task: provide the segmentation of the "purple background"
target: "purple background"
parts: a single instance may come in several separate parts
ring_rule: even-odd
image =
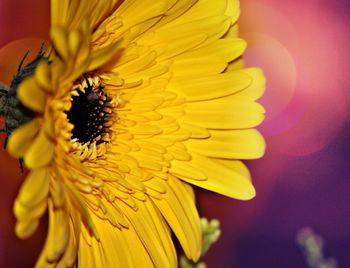
[[[206,259],[210,267],[256,268],[254,267],[283,268],[307,267],[302,252],[296,242],[296,234],[302,227],[310,227],[325,239],[325,256],[337,259],[339,267],[350,267],[350,130],[349,96],[350,90],[349,74],[350,66],[350,1],[337,1],[310,0],[306,1],[247,0],[242,2],[241,33],[249,42],[246,58],[248,66],[261,66],[265,71],[268,83],[266,95],[261,100],[267,111],[267,117],[260,129],[267,139],[267,151],[264,158],[249,163],[257,193],[256,199],[248,202],[235,201],[201,192],[200,197],[201,210],[204,215],[221,219],[224,235],[208,254]]]

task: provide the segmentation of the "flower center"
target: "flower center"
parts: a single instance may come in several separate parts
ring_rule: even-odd
[[[111,104],[111,98],[106,93],[98,78],[93,79],[89,77],[84,79],[80,84],[74,88],[77,88],[72,97],[72,108],[67,112],[67,116],[70,123],[74,125],[72,132],[72,138],[77,140],[82,144],[95,142],[99,144],[107,141],[106,136],[108,136],[110,123],[110,114],[112,113]]]

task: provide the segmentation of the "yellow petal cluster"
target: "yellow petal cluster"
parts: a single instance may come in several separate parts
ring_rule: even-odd
[[[14,206],[14,211],[17,218],[16,232],[19,237],[26,238],[36,230],[39,220],[48,209],[49,228],[46,242],[37,263],[37,267],[106,267],[177,267],[177,257],[171,235],[175,234],[188,258],[194,260],[199,258],[202,243],[200,221],[195,204],[192,184],[231,197],[244,200],[251,199],[255,194],[248,170],[241,160],[262,157],[265,147],[264,139],[255,128],[264,119],[264,108],[255,101],[263,94],[265,83],[263,73],[258,68],[244,68],[241,57],[246,47],[245,41],[237,37],[237,21],[239,14],[239,2],[235,0],[123,0],[51,0],[51,49],[46,53],[50,60],[40,63],[34,74],[21,84],[18,91],[19,100],[28,108],[36,112],[37,117],[14,132],[8,143],[8,151],[14,156],[23,159],[30,172],[20,190]],[[102,143],[81,143],[72,137],[74,126],[66,116],[72,105],[72,97],[82,91],[86,79],[92,83],[101,83],[114,104],[105,109],[111,116],[106,126],[111,130]]]

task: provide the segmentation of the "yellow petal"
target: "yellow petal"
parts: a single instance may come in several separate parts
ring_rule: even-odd
[[[181,54],[196,47],[204,42],[207,38],[207,36],[203,33],[197,34],[199,33],[191,35],[185,36],[183,36],[183,37],[168,43],[167,42],[166,49],[160,53],[159,59],[162,60],[171,58]]]
[[[156,205],[178,238],[186,254],[191,260],[197,260],[200,254],[201,246],[201,231],[199,223],[199,217],[196,209],[194,205],[193,200],[186,190],[178,183],[172,181],[168,188],[166,197],[160,200],[153,200]],[[178,180],[175,178],[169,178],[169,180]]]
[[[219,158],[238,159],[255,159],[260,157],[264,154],[265,150],[265,142],[263,137],[257,130],[253,129],[245,129],[243,130],[210,130],[211,136],[209,139],[203,140],[191,139],[184,142],[190,153],[195,152],[202,155],[207,156]]]
[[[51,183],[50,191],[50,195],[52,199],[54,207],[57,208],[61,208],[64,204],[66,200],[66,196],[65,191],[63,184],[60,180],[53,180]]]
[[[145,204],[148,213],[147,216],[152,222],[154,226],[157,231],[154,233],[157,235],[158,239],[162,243],[162,247],[165,249],[165,253],[166,253],[169,261],[170,267],[177,267],[177,259],[176,252],[174,246],[174,244],[171,237],[171,233],[167,224],[164,218],[161,214],[160,212],[150,200],[148,200]]]
[[[162,132],[162,130],[159,126],[155,125],[147,124],[137,124],[129,129],[130,133],[134,135],[139,135],[152,136],[158,134]]]
[[[39,85],[49,93],[51,93],[53,89],[52,87],[51,80],[51,76],[49,64],[45,61],[41,61],[43,62],[40,62],[36,69],[35,73],[35,77]]]
[[[41,258],[39,259],[39,263],[43,262],[42,256],[45,257],[46,262],[51,263],[55,263],[61,258],[65,251],[69,240],[69,236],[74,235],[69,232],[69,218],[67,212],[63,209],[54,209],[51,199],[48,203],[49,219],[49,223],[48,232]]]
[[[21,239],[25,239],[27,238],[33,234],[37,228],[39,224],[39,220],[37,219],[35,219],[33,220],[19,221],[16,223],[15,230],[16,235]]]
[[[242,72],[251,77],[252,82],[248,87],[241,91],[237,93],[237,96],[246,98],[252,100],[256,100],[260,98],[263,94],[265,90],[266,86],[266,79],[262,70],[258,68],[250,68],[246,69],[243,69],[238,72]],[[235,73],[237,72],[232,72]]]
[[[199,45],[204,46],[211,43],[216,40],[226,32],[230,25],[230,20],[225,16],[220,15],[216,16],[208,17],[186,23],[177,24],[171,27],[165,27],[154,32],[154,35],[145,35],[146,38],[138,40],[139,43],[143,45],[158,44],[163,44],[156,47],[156,50],[160,56],[161,59],[170,58],[177,55],[181,56],[180,52],[190,51],[199,46]]]
[[[76,30],[71,32],[70,33],[68,39],[68,44],[71,55],[77,55],[77,53],[82,42],[82,38],[83,39],[80,32]]]
[[[100,243],[96,243],[94,239],[91,242],[91,246],[82,239],[80,239],[79,250],[79,264],[82,267],[96,267],[97,258],[96,254],[100,254],[106,264],[104,267],[150,267],[154,266],[148,253],[142,243],[140,238],[131,225],[130,228],[120,231],[114,227],[107,221],[103,220],[92,214],[93,219],[100,234]]]
[[[26,79],[19,85],[17,95],[21,102],[22,103],[28,108],[36,112],[40,113],[44,112],[46,101],[46,94],[40,86],[38,85],[34,76],[33,76]]]
[[[51,25],[53,26],[62,25],[64,20],[66,19],[67,9],[69,2],[68,0],[52,0],[51,3]]]
[[[93,249],[91,243],[90,244],[85,241],[82,237],[82,235],[81,234],[80,238],[78,255],[79,265],[82,267],[96,267],[95,261],[94,258]],[[118,255],[114,258],[114,264],[120,266]]]
[[[235,59],[242,55],[243,51],[246,49],[247,45],[245,41],[241,39],[237,38],[226,38],[224,39],[220,39],[213,42],[205,46],[199,48],[195,50],[190,51],[178,56],[177,59],[194,58],[192,59],[201,58],[208,56],[217,60],[225,62],[230,62]]]
[[[195,154],[193,154],[191,163],[201,169],[207,175],[208,179],[202,181],[189,179],[185,177],[181,177],[181,179],[187,181],[187,182],[208,190],[216,192],[223,195],[242,200],[249,200],[255,196],[255,189],[251,183],[249,174],[246,167],[239,161],[233,160],[224,160],[209,158]]]
[[[209,75],[213,75],[223,72],[227,65],[226,61],[218,61],[217,59],[208,57],[196,59],[189,58],[191,59],[179,59],[174,61],[172,65],[170,70],[171,70],[174,78],[182,78],[182,79],[186,77],[191,78],[198,76]],[[191,68],[188,67],[191,66]]]
[[[196,125],[197,124],[183,122],[183,120],[179,121],[179,123],[182,129],[184,129],[190,132],[191,134],[191,138],[200,138],[198,139],[209,138],[210,136],[210,134],[208,130],[204,127]]]
[[[228,73],[215,75],[206,77],[194,78],[189,79],[177,80],[171,82],[168,87],[170,91],[178,92],[185,96],[187,101],[194,101],[207,100],[225,96],[233,94],[238,92],[246,88],[251,84],[252,80],[250,76],[243,72],[237,72],[234,74]]]
[[[169,267],[169,263],[170,261],[166,255],[163,246],[161,245],[161,241],[157,237],[157,232],[151,218],[147,215],[142,203],[138,203],[139,210],[138,208],[137,214],[136,212],[127,208],[122,210],[126,216],[129,220],[149,254],[155,267]]]
[[[173,160],[171,163],[171,167],[169,168],[169,172],[174,175],[180,177],[185,177],[190,178],[196,180],[206,180],[207,178],[206,174],[202,171],[202,168],[191,165],[191,161],[187,161]]]
[[[160,1],[146,0],[141,1],[124,1],[127,3],[123,3],[119,9],[123,20],[123,24],[129,27],[147,20],[153,17],[159,16],[164,13],[167,9],[167,1]]]
[[[239,98],[232,94],[231,96],[208,101],[188,103],[186,107],[186,115],[180,119],[181,121],[211,129],[241,129],[254,127],[260,124],[264,118],[265,109],[262,106],[252,101]]]
[[[233,25],[237,20],[240,14],[240,7],[239,9],[240,4],[238,0],[228,0],[227,3],[225,15],[229,16],[231,19]]]
[[[21,188],[17,200],[27,207],[34,206],[39,203],[43,200],[46,199],[49,191],[49,183],[50,179],[48,169],[46,168],[42,168],[38,169],[32,170],[26,179]]]
[[[7,151],[14,157],[18,158],[23,157],[37,134],[39,130],[39,123],[37,119],[33,119],[33,120],[23,125],[15,130],[11,135],[8,142],[7,147]]]
[[[53,141],[50,140],[47,135],[45,130],[43,129],[42,129],[37,137],[29,148],[24,156],[24,161],[27,167],[31,169],[34,169],[46,166],[47,165],[51,162],[54,154],[54,146]]]
[[[224,14],[226,7],[226,1],[225,1],[200,0],[202,1],[197,1],[197,3],[190,9],[184,14],[173,21],[164,26],[164,28],[181,25],[182,24],[191,22],[206,18]]]
[[[30,219],[32,220],[40,218],[46,210],[47,206],[47,200],[45,199],[43,200],[39,203],[33,206],[29,207],[25,205],[24,205],[17,199],[15,202],[13,210],[15,215],[18,220],[22,220]]]
[[[61,58],[65,60],[68,60],[69,56],[68,37],[67,33],[65,29],[61,27],[53,27],[50,32],[52,43],[55,49],[58,53]]]
[[[122,44],[121,41],[119,41],[110,46],[93,51],[90,57],[90,62],[88,67],[88,71],[92,71],[98,68],[100,68],[114,58],[118,56],[118,49],[120,52],[122,48]]]
[[[67,229],[68,233],[69,233],[68,238],[69,239],[62,257],[58,260],[57,266],[54,266],[55,262],[51,263],[49,261],[46,257],[46,251],[44,250],[39,258],[39,259],[36,264],[36,267],[51,267],[50,264],[54,267],[60,268],[67,267],[74,267],[75,265],[76,260],[77,256],[77,247],[76,236],[78,236],[78,234],[74,233],[78,230],[74,230],[72,222],[70,220],[69,225],[69,229]]]
[[[67,245],[69,236],[68,223],[68,217],[66,211],[63,209],[54,210],[52,206],[49,210],[49,229],[45,249],[47,259],[51,262],[56,261],[61,257],[65,250]]]
[[[173,157],[174,159],[186,161],[191,159],[191,157],[189,153],[188,153],[186,148],[182,143],[178,142],[179,143],[176,143],[170,147],[167,148],[169,154],[170,153]]]

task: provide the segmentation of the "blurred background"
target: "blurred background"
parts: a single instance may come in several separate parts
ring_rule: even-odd
[[[350,2],[346,0],[241,0],[241,16],[240,23],[241,35],[250,43],[244,58],[248,66],[258,66],[264,69],[268,82],[267,92],[260,102],[266,107],[267,117],[260,129],[267,141],[267,152],[263,159],[248,162],[257,192],[256,198],[248,202],[241,202],[202,191],[198,191],[198,201],[201,214],[207,217],[220,219],[222,227],[222,236],[205,257],[208,267],[237,268],[253,268],[257,267],[282,268],[308,267],[302,251],[296,241],[297,234],[303,227],[310,227],[325,240],[325,257],[335,257],[339,267],[350,267],[350,174],[347,169],[350,165],[350,33]],[[0,177],[2,184],[0,188],[0,267],[32,267],[36,258],[45,235],[44,231],[37,233],[35,237],[22,241],[14,237],[13,230],[15,222],[12,212],[12,203],[23,178],[19,176],[18,162],[0,152]],[[41,0],[0,0],[0,47],[19,38],[47,38],[49,1]],[[0,51],[0,73],[12,63],[14,69],[19,62],[10,63],[3,59],[14,52],[13,48]],[[27,46],[38,47],[38,39],[30,39]],[[16,50],[23,49],[20,45]]]
[[[350,163],[350,82],[349,78],[350,62],[350,2],[346,0],[331,1],[323,0],[241,0],[241,35],[250,43],[245,58],[248,66],[259,66],[264,69],[268,83],[266,94],[261,100],[267,111],[267,117],[260,129],[266,138],[267,144],[267,153],[263,158],[249,163],[257,193],[256,199],[248,202],[240,202],[207,193],[200,193],[201,210],[204,215],[221,219],[223,235],[219,241],[208,253],[207,262],[209,267],[253,268],[257,267],[280,268],[308,267],[301,250],[296,243],[297,232],[304,227],[310,227],[325,240],[325,256],[337,259],[339,267],[350,267]]]

